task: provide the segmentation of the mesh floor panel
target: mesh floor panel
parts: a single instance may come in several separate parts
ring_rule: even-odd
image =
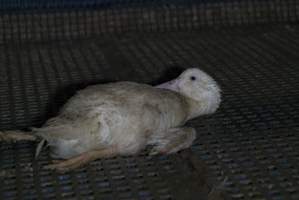
[[[299,31],[297,26],[277,26],[251,29],[237,28],[184,33],[128,34],[117,37],[101,37],[90,39],[43,42],[11,43],[0,46],[0,126],[0,130],[19,129],[40,125],[49,117],[55,115],[62,104],[78,89],[92,83],[123,80],[151,83],[159,83],[174,77],[184,68],[197,66],[209,73],[219,82],[223,91],[223,101],[219,110],[216,114],[195,119],[187,123],[197,129],[198,137],[192,148],[192,154],[207,165],[210,176],[222,183],[230,199],[260,199],[295,200],[299,199],[299,59]],[[133,157],[120,157],[95,161],[83,168],[64,174],[60,174],[41,168],[51,161],[47,150],[43,151],[39,159],[34,161],[34,150],[37,144],[20,142],[13,144],[1,143],[0,160],[0,199],[110,199],[114,200],[137,199],[206,199],[206,194],[199,185],[195,169],[191,169],[185,157],[180,155],[148,157],[145,152]]]

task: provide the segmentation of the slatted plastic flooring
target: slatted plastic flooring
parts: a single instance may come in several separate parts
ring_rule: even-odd
[[[194,156],[203,161],[209,168],[210,176],[223,183],[231,199],[252,199],[299,200],[299,31],[297,27],[289,26],[278,26],[249,29],[235,28],[231,30],[210,30],[198,32],[137,35],[123,35],[118,38],[106,37],[72,41],[56,41],[37,43],[8,44],[0,46],[0,129],[5,130],[41,125],[49,116],[53,116],[61,105],[78,89],[92,83],[123,80],[151,83],[158,83],[174,78],[184,68],[196,66],[210,73],[219,83],[223,91],[223,101],[219,110],[216,114],[192,120],[189,124],[197,129],[198,138],[192,149]],[[183,157],[179,155],[150,157],[143,153],[137,156],[98,160],[81,169],[65,174],[58,174],[41,168],[51,161],[47,151],[43,151],[40,158],[35,162],[34,157],[35,143],[24,143],[8,144],[0,143],[0,199],[105,199],[118,200],[137,199],[193,199],[206,198],[194,184],[198,179],[194,178]]]

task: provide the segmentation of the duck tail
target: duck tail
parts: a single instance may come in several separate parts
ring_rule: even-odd
[[[35,158],[37,159],[46,141],[45,139],[42,139],[38,144],[36,148],[35,154]]]

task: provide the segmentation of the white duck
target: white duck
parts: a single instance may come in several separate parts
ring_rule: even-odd
[[[201,115],[213,113],[219,106],[221,100],[220,89],[216,82],[206,73],[196,68],[192,68],[186,70],[177,78],[169,82],[153,87],[149,85],[130,82],[120,82],[90,86],[80,91],[69,100],[63,107],[58,116],[50,119],[40,128],[33,129],[34,135],[43,138],[42,142],[38,146],[37,155],[46,140],[51,150],[52,157],[66,159],[66,160],[46,166],[50,169],[55,169],[59,171],[67,171],[78,167],[91,161],[99,158],[110,157],[118,155],[129,155],[137,153],[148,145],[153,145],[152,154],[159,153],[170,154],[190,146],[196,137],[195,129],[183,126],[186,121]],[[22,137],[26,139],[26,135],[22,133]],[[15,134],[10,136],[17,138]],[[32,139],[30,135],[27,136]]]

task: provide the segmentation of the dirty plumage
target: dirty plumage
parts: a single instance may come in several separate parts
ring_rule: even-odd
[[[173,153],[190,146],[196,136],[195,129],[188,127],[183,127],[186,121],[201,115],[215,112],[220,103],[220,90],[216,82],[208,75],[204,72],[196,68],[192,68],[185,71],[177,78],[169,82],[153,87],[149,85],[130,82],[120,82],[90,86],[78,92],[63,107],[58,116],[50,119],[40,128],[36,128],[32,130],[35,135],[42,138],[42,143],[38,146],[37,155],[46,140],[50,148],[51,155],[55,158],[69,159],[49,166],[49,168],[65,171],[78,167],[90,161],[98,158],[109,157],[117,155],[129,155],[137,153],[148,145],[154,145],[151,154],[162,153]]]

